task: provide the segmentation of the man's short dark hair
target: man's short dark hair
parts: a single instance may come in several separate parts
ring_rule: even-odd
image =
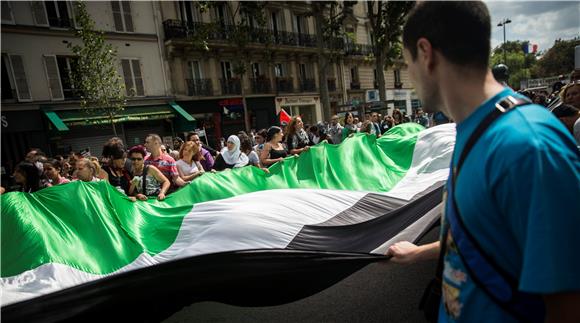
[[[409,14],[403,32],[403,41],[405,48],[409,50],[414,61],[417,57],[417,40],[425,37],[431,44],[434,49],[439,50],[446,59],[455,64],[476,67],[484,69],[488,67],[490,50],[490,35],[491,31],[490,16],[487,7],[483,2],[463,1],[425,1],[417,4]]]

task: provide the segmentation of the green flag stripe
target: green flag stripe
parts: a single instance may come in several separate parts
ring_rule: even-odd
[[[186,187],[168,197],[165,201],[132,202],[105,182],[90,183],[76,182],[45,189],[33,194],[21,193],[2,194],[2,234],[1,277],[13,276],[47,263],[61,263],[92,274],[107,274],[119,269],[135,260],[143,252],[154,255],[166,249],[174,242],[184,217],[196,203],[221,199],[261,190],[291,188],[311,188],[357,190],[385,192],[391,189],[405,174],[411,163],[418,132],[424,128],[416,124],[405,124],[392,129],[384,136],[377,140],[374,136],[358,134],[339,145],[320,144],[298,157],[291,157],[270,167],[270,173],[266,174],[258,168],[250,167],[201,176]]]

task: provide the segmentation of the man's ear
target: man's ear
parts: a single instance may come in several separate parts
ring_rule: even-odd
[[[429,71],[433,70],[435,66],[435,54],[432,46],[429,40],[425,38],[419,38],[417,41],[417,54],[424,67]]]

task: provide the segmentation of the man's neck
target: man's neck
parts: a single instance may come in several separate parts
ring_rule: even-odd
[[[159,158],[160,157],[162,153],[161,154],[161,149],[158,150],[152,151],[151,152],[151,157],[155,159]]]
[[[470,116],[480,105],[504,89],[505,88],[494,79],[492,73],[488,70],[485,77],[474,75],[470,76],[462,73],[454,72],[447,74],[446,81],[440,88],[442,93],[442,101],[445,111],[456,123],[460,123]]]

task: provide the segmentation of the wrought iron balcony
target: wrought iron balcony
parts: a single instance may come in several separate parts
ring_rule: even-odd
[[[240,79],[236,78],[233,78],[229,79],[220,79],[221,88],[222,92],[222,95],[230,95],[234,94],[237,95],[241,95],[241,84]]]
[[[267,94],[272,93],[271,79],[263,77],[258,77],[260,78],[250,78],[251,88],[251,93],[254,94]]]
[[[359,81],[353,81],[355,82],[350,82],[350,89],[353,90],[359,90],[361,89],[361,85]]]
[[[316,86],[315,79],[300,79],[299,81],[300,91],[303,92],[312,92],[316,91]]]
[[[294,92],[293,79],[294,78],[286,77],[279,77],[277,78],[276,79],[276,89],[277,93],[289,93]]]
[[[233,25],[220,23],[211,23],[191,22],[174,19],[168,19],[163,22],[164,31],[166,40],[177,39],[185,40],[194,38],[197,33],[206,33],[208,41],[212,41],[217,42],[234,40],[237,27]],[[316,39],[316,35],[312,34],[299,33],[284,31],[274,31],[269,29],[250,27],[242,27],[247,29],[247,33],[249,43],[280,45],[298,47],[316,48],[317,44]],[[361,56],[365,56],[373,53],[373,46],[349,42],[345,42],[343,38],[335,38],[325,43],[325,47],[329,49],[340,50],[344,50],[345,55]]]
[[[213,91],[211,79],[186,79],[188,93],[187,91],[187,96],[213,96]]]
[[[345,55],[360,56],[366,56],[373,53],[373,46],[371,45],[359,44],[348,42],[344,44]]]

